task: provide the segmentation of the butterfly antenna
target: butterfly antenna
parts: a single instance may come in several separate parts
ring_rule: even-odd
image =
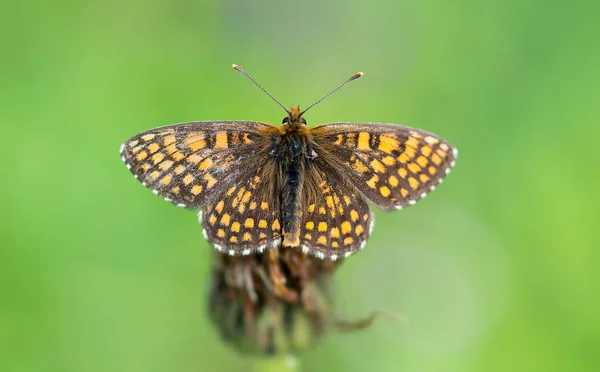
[[[248,78],[258,87],[265,93],[274,101],[278,104],[285,110],[288,115],[290,114],[286,107],[282,104],[276,99],[265,89],[259,84],[247,73],[239,66],[235,64],[232,64],[232,68],[238,72],[244,75]]]
[[[331,95],[339,90],[346,85],[346,84],[363,76],[365,74],[362,72],[358,72],[348,79],[335,89],[327,94],[317,101],[301,112],[300,116],[301,116],[311,108],[313,107]]]

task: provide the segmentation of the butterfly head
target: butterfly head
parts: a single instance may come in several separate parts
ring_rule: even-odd
[[[306,126],[306,121],[302,116],[303,112],[301,111],[299,106],[292,106],[288,112],[288,116],[284,117],[282,121],[283,126],[284,125],[288,125],[291,127],[295,127]]]

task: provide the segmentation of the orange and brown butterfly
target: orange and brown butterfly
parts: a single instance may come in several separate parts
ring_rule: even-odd
[[[368,202],[384,210],[401,209],[415,203],[438,185],[454,165],[457,151],[449,142],[431,133],[400,125],[376,123],[332,123],[309,128],[303,116],[306,111],[351,81],[364,75],[359,72],[302,112],[298,106],[292,106],[289,111],[236,64],[234,69],[248,77],[288,113],[280,126],[250,121],[214,121],[182,123],[149,130],[134,136],[123,144],[120,151],[123,160],[134,176],[145,186],[177,206],[198,210],[204,236],[218,251],[232,255],[246,255],[276,246],[295,247],[318,258],[336,259],[346,257],[363,248],[373,228],[374,221]]]

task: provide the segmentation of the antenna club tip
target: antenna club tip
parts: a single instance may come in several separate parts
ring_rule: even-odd
[[[233,69],[236,69],[240,67],[236,64],[233,64],[231,65]]]
[[[364,72],[357,72],[358,77],[360,77],[364,76]]]

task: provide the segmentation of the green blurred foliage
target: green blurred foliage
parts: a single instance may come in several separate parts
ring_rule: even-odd
[[[412,322],[406,327],[382,320],[366,332],[332,335],[301,358],[302,369],[312,371],[569,371],[598,370],[600,363],[599,197],[600,183],[597,143],[600,134],[599,3],[591,1],[343,1],[85,1],[4,1],[0,7],[2,164],[0,242],[0,371],[172,371],[247,370],[249,361],[220,342],[206,312],[211,247],[203,240],[195,215],[167,204],[137,183],[120,161],[118,146],[133,134],[153,127],[191,120],[244,119],[279,123],[284,112],[229,66],[240,64],[285,104],[308,105],[358,70],[366,75],[308,113],[309,124],[336,121],[375,121],[405,124],[435,132],[452,141],[460,150],[457,166],[441,187],[416,206],[397,213],[377,213],[377,225],[366,250],[348,260],[336,275],[338,308],[347,317],[362,317],[373,309],[387,308],[404,313]]]

